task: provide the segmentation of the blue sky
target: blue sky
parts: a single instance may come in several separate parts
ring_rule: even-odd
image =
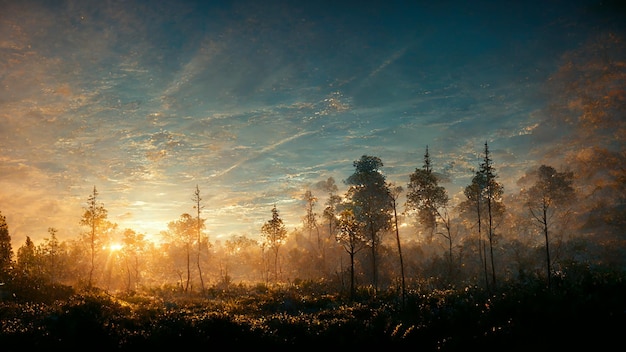
[[[332,176],[343,192],[343,180],[353,172],[352,162],[365,154],[381,157],[388,180],[404,186],[412,170],[421,166],[425,146],[429,146],[435,169],[451,177],[446,186],[454,196],[469,180],[487,140],[506,192],[516,192],[515,181],[529,168],[537,165],[552,141],[537,137],[548,114],[549,97],[545,84],[566,61],[567,54],[592,39],[604,24],[600,1],[359,1],[222,1],[25,1],[0,1],[0,211],[6,216],[14,243],[22,244],[27,235],[36,241],[47,236],[47,227],[56,227],[62,239],[78,236],[82,208],[95,185],[112,221],[122,227],[153,235],[185,212],[194,213],[192,198],[196,185],[200,188],[209,237],[213,240],[235,234],[258,235],[261,225],[271,217],[271,207],[276,204],[289,229],[300,226],[304,210],[302,195],[308,188],[321,198],[316,211],[322,212],[325,193],[313,185]]]

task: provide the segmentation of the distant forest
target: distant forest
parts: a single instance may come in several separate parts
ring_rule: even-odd
[[[499,179],[489,148],[485,142],[481,163],[463,193],[465,198],[453,205],[426,147],[422,166],[415,169],[405,185],[396,185],[386,181],[381,158],[365,155],[353,163],[354,173],[344,180],[349,189],[340,195],[333,177],[316,185],[326,191],[324,204],[318,204],[318,196],[310,190],[303,190],[304,206],[301,225],[289,232],[275,205],[268,213],[268,219],[259,230],[260,241],[241,235],[222,241],[211,241],[204,224],[202,192],[198,186],[190,196],[195,213],[186,213],[169,223],[159,243],[147,240],[146,235],[127,228],[121,229],[108,219],[106,206],[99,201],[97,187],[87,196],[80,222],[84,230],[74,239],[59,241],[56,228],[49,228],[49,236],[36,246],[29,238],[14,251],[5,217],[0,217],[0,264],[3,296],[31,287],[66,286],[81,290],[96,288],[109,292],[135,293],[156,290],[200,294],[241,284],[292,284],[298,282],[323,282],[327,290],[351,297],[362,287],[375,291],[392,289],[402,293],[417,288],[445,289],[472,286],[493,290],[501,283],[540,279],[549,287],[572,267],[602,266],[624,268],[626,263],[625,213],[624,208],[626,175],[623,166],[609,163],[559,170],[547,165],[539,165],[519,180],[521,192],[507,195]],[[405,204],[398,204],[399,195],[404,194]],[[615,161],[624,155],[615,153]]]

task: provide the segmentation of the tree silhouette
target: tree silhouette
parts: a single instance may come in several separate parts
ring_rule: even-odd
[[[189,292],[191,288],[191,254],[193,243],[197,234],[197,222],[189,213],[183,213],[178,220],[170,222],[168,226],[169,233],[174,236],[175,239],[183,245],[184,249],[186,276],[185,284],[183,288],[183,292]]]
[[[433,233],[436,231],[438,219],[442,217],[439,209],[447,206],[449,199],[446,191],[444,187],[438,185],[439,180],[435,173],[433,172],[428,147],[426,147],[426,151],[424,155],[424,164],[421,169],[417,169],[411,174],[408,186],[407,205],[410,209],[417,211],[418,217],[418,221]]]
[[[372,283],[376,291],[378,288],[378,268],[377,263],[378,247],[381,241],[383,232],[390,228],[392,207],[389,198],[390,191],[386,182],[385,177],[380,170],[383,164],[380,158],[372,156],[364,155],[358,160],[354,161],[355,172],[346,180],[347,184],[351,185],[348,191],[348,197],[351,201],[356,219],[364,224],[364,230],[367,235],[372,251]]]
[[[367,246],[367,241],[363,236],[363,224],[356,219],[353,209],[349,205],[344,209],[342,210],[339,216],[339,230],[336,236],[336,240],[344,249],[348,253],[350,260],[350,294],[351,300],[355,298],[356,291],[355,282],[355,255]]]
[[[283,223],[275,204],[271,211],[272,213],[272,218],[263,225],[261,229],[261,235],[263,239],[263,245],[267,246],[274,254],[274,277],[275,281],[278,281],[278,253],[287,236],[287,231]]]
[[[306,213],[303,219],[303,225],[304,229],[308,232],[309,241],[311,241],[313,231],[315,231],[317,236],[316,241],[318,249],[319,251],[321,248],[321,240],[318,226],[317,221],[317,215],[314,211],[315,204],[316,204],[318,199],[313,194],[310,190],[306,190],[303,196],[303,200],[305,201]]]
[[[90,265],[89,270],[87,287],[92,289],[94,282],[94,273],[96,265],[96,256],[101,247],[101,243],[106,242],[106,238],[105,238],[107,230],[114,226],[107,221],[108,211],[104,208],[103,204],[98,202],[98,193],[95,185],[92,192],[89,196],[86,207],[84,207],[84,212],[80,222],[81,225],[88,227],[88,231],[83,234],[83,240],[88,244],[89,250],[89,261]]]
[[[141,263],[145,245],[145,238],[144,234],[138,233],[131,229],[126,229],[123,233],[123,239],[122,237],[123,247],[122,251],[126,275],[126,289],[129,293],[133,291],[140,281],[141,275]]]
[[[573,200],[575,196],[574,188],[572,187],[573,179],[573,173],[569,172],[558,172],[552,166],[541,165],[534,173],[535,183],[528,189],[522,193],[526,205],[533,218],[541,228],[544,236],[545,242],[547,273],[547,285],[549,289],[551,285],[551,265],[549,241],[549,229],[557,213],[567,211],[569,202]]]
[[[323,181],[317,184],[328,193],[328,198],[325,204],[326,206],[323,212],[323,217],[327,220],[328,224],[328,238],[332,238],[338,226],[338,222],[337,218],[338,208],[341,202],[341,197],[337,194],[338,188],[333,177],[329,177],[326,181]]]
[[[447,257],[449,274],[452,274],[452,263],[453,255],[452,250],[453,238],[451,228],[451,219],[448,212],[449,198],[445,188],[439,185],[439,178],[433,171],[428,147],[427,145],[424,157],[424,163],[422,169],[416,169],[409,177],[407,200],[407,207],[412,210],[417,210],[419,222],[427,228],[431,230],[431,234],[436,233],[441,234],[447,242],[448,246],[448,253]],[[445,232],[436,232],[439,222],[445,227]]]
[[[393,216],[394,228],[395,232],[400,264],[401,276],[402,298],[402,303],[404,306],[406,295],[406,288],[404,268],[404,264],[403,260],[399,230],[397,208],[397,202],[399,197],[403,190],[402,186],[391,186],[389,195],[393,211]]]
[[[41,277],[40,269],[37,260],[37,256],[35,244],[31,240],[30,236],[27,236],[24,245],[18,248],[17,255],[17,262],[16,266],[19,274],[20,275],[34,281],[38,281]]]
[[[493,251],[495,239],[495,234],[494,230],[495,224],[495,217],[500,216],[504,213],[504,207],[502,203],[502,195],[504,191],[503,186],[496,181],[497,175],[494,168],[487,142],[485,142],[484,155],[483,160],[477,173],[477,176],[482,180],[478,184],[482,186],[482,194],[487,204],[488,226],[488,236],[490,255],[492,278],[492,283],[495,288],[496,284],[496,272],[494,262],[494,255]]]
[[[201,210],[205,207],[200,204],[202,199],[200,195],[200,191],[198,185],[196,185],[196,189],[193,196],[192,200],[195,204],[194,207],[197,211],[196,216],[196,233],[197,249],[196,264],[198,269],[199,277],[201,285],[201,290],[204,291],[205,289],[204,281],[201,266],[201,260],[202,246],[204,242],[202,239],[202,231],[205,227],[205,220],[200,217]]]
[[[7,280],[9,276],[13,263],[13,253],[9,231],[8,225],[6,221],[6,217],[0,213],[0,280]]]
[[[466,186],[464,190],[464,194],[467,200],[459,205],[462,212],[475,212],[477,221],[478,233],[478,250],[485,276],[485,282],[487,289],[490,286],[488,274],[488,261],[491,268],[491,283],[495,288],[496,282],[496,274],[493,249],[495,244],[495,232],[496,220],[502,217],[505,209],[501,199],[504,191],[503,186],[496,181],[497,175],[494,168],[487,142],[484,143],[484,150],[483,161],[480,165],[479,170],[475,172],[470,185]],[[483,239],[483,222],[486,222],[487,227],[486,239]],[[487,243],[489,246],[489,256],[487,253]]]
[[[49,227],[48,230],[50,237],[44,238],[43,242],[40,246],[40,253],[43,257],[44,265],[44,269],[47,274],[50,283],[55,284],[60,274],[59,271],[61,263],[60,264],[61,250],[62,252],[61,245],[56,235],[58,231],[56,228]]]

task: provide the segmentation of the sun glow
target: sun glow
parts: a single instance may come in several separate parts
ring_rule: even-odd
[[[111,243],[108,248],[109,250],[109,251],[113,252],[120,251],[123,247],[124,246],[120,243]]]

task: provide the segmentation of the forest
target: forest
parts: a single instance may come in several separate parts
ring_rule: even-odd
[[[169,223],[157,242],[131,229],[121,229],[108,218],[108,210],[99,200],[96,186],[87,197],[79,220],[84,230],[71,240],[59,241],[56,228],[49,228],[45,240],[35,245],[29,237],[14,250],[5,216],[0,217],[0,343],[11,351],[25,348],[81,348],[88,343],[98,350],[126,350],[155,347],[207,347],[215,345],[285,347],[360,347],[379,345],[436,350],[457,350],[469,348],[517,350],[590,346],[598,348],[620,344],[626,323],[626,263],[624,230],[624,169],[616,163],[605,163],[604,169],[581,168],[558,170],[548,165],[538,165],[519,180],[521,192],[507,195],[486,142],[480,164],[463,192],[464,198],[454,205],[426,147],[422,167],[417,167],[403,186],[387,181],[382,159],[367,154],[354,161],[354,173],[343,180],[348,190],[342,195],[333,177],[316,185],[327,193],[321,196],[310,190],[303,190],[302,224],[289,232],[276,205],[268,213],[268,219],[259,230],[259,240],[239,235],[224,241],[211,240],[204,225],[202,192],[198,185],[190,195],[190,212]]]

